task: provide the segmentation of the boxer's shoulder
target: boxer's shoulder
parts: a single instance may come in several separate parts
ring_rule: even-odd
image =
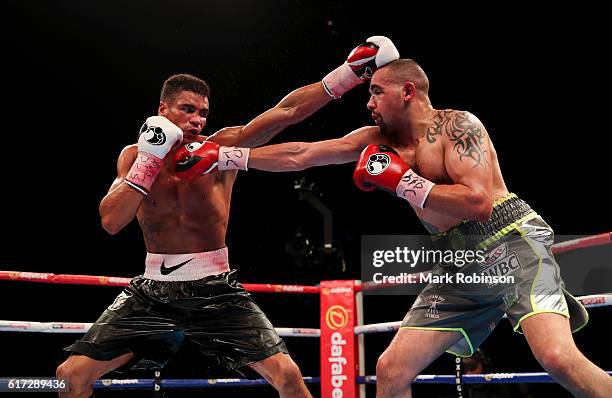
[[[434,111],[432,119],[434,124],[455,123],[480,123],[480,121],[474,114],[470,112],[465,110],[451,109],[442,109]]]
[[[122,150],[118,157],[117,163],[120,170],[125,168],[129,169],[136,159],[138,154],[138,149],[137,144],[130,144],[132,145],[125,146]]]
[[[380,132],[380,128],[377,126],[365,126],[352,131],[344,137],[350,139],[357,141],[361,141],[370,144],[374,142],[378,142],[382,136]]]
[[[435,110],[432,116],[431,122],[427,128],[426,133],[426,138],[429,143],[443,142],[449,140],[454,142],[458,139],[462,139],[465,135],[471,133],[478,137],[486,135],[486,131],[481,121],[472,113],[464,110],[448,109],[443,109],[439,110]]]
[[[357,156],[367,145],[374,144],[383,144],[390,145],[389,140],[381,134],[378,126],[365,126],[350,132],[341,139],[351,150],[357,151]]]
[[[121,150],[120,157],[133,157],[135,158],[138,152],[138,145],[136,144],[131,144],[126,146]]]

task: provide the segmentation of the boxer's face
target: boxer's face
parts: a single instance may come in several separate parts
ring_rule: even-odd
[[[198,135],[199,135],[206,124],[209,111],[209,102],[208,98],[189,91],[182,91],[171,101],[167,103],[162,101],[159,107],[159,115],[166,117],[180,128],[184,132],[183,143],[190,143],[196,141]]]
[[[401,86],[387,77],[385,68],[376,71],[371,80],[370,87],[370,97],[367,106],[376,125],[380,127],[381,133],[386,134],[387,132],[394,131],[398,119],[402,111],[404,102],[403,101]]]

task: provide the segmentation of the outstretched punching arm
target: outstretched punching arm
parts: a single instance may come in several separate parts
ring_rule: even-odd
[[[261,114],[244,126],[228,127],[222,129],[210,136],[207,140],[226,146],[256,147],[264,144],[269,141],[281,131],[292,124],[296,124],[312,114],[332,100],[330,96],[326,93],[321,82],[317,82],[297,89],[293,91],[285,97],[274,107]]]
[[[267,146],[250,150],[248,168],[274,172],[298,171],[313,167],[336,164],[342,164],[356,161],[362,149],[370,143],[379,139],[378,127],[368,126],[356,130],[340,138],[310,143],[306,142],[293,142]]]
[[[380,141],[381,137],[378,128],[373,125],[356,130],[341,138],[310,143],[304,142],[291,142],[251,149],[234,147],[234,148],[221,147],[217,144],[209,141],[201,143],[193,143],[179,149],[174,159],[176,172],[179,177],[189,179],[217,170],[245,170],[249,168],[275,172],[297,171],[312,167],[335,164],[341,164],[355,161],[364,147],[370,143]]]
[[[344,63],[325,76],[322,81],[299,88],[293,91],[285,97],[274,107],[263,113],[244,126],[222,128],[208,139],[223,146],[255,147],[267,143],[277,134],[288,126],[299,122],[315,112],[333,99],[338,98],[357,85],[369,79],[376,69],[399,58],[399,54],[391,40],[383,36],[371,36],[366,42],[353,49]]]

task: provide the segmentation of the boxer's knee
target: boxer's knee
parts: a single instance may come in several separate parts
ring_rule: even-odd
[[[298,367],[293,360],[289,359],[289,360],[282,364],[275,378],[275,383],[280,391],[291,391],[295,390],[300,389],[303,383],[303,380],[301,372]]]
[[[402,360],[391,352],[385,351],[379,358],[377,362],[376,369],[377,383],[381,383],[389,385],[393,385],[399,388],[408,388],[414,379],[418,376],[418,372],[415,367],[411,366],[410,361]]]
[[[567,378],[571,376],[571,373],[576,364],[576,359],[580,357],[579,353],[574,352],[575,348],[551,346],[534,353],[536,358],[545,370],[553,376]]]
[[[303,396],[299,394],[290,394],[291,392],[305,389],[303,379],[300,371],[298,367],[288,354],[279,353],[258,362],[248,365],[264,377],[277,391],[281,392],[281,396]]]
[[[70,397],[89,397],[93,392],[93,385],[95,381],[95,378],[90,378],[85,370],[73,365],[69,360],[67,360],[56,368],[56,378],[66,380],[70,391],[64,393],[60,393],[59,396],[67,398]]]

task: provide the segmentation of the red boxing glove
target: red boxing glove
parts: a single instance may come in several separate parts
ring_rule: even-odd
[[[401,158],[395,150],[385,145],[378,145],[370,144],[362,152],[352,176],[357,187],[365,191],[371,191],[378,187],[386,190],[395,194],[398,185],[402,177],[410,168]]]
[[[377,69],[395,60],[399,59],[399,53],[391,40],[383,36],[371,36],[365,43],[358,46],[352,50],[347,59],[342,65],[326,75],[322,80],[324,89],[332,98],[337,99],[354,87],[370,78]]]
[[[369,79],[377,69],[395,60],[399,59],[399,53],[391,40],[384,36],[370,36],[365,43],[352,50],[347,59],[347,63],[355,74],[362,79]]]
[[[227,147],[221,146],[211,141],[205,141],[203,142],[196,142],[183,146],[177,150],[173,159],[173,163],[174,169],[178,177],[189,180],[192,180],[198,176],[210,173],[218,169],[219,171],[232,170],[247,170],[247,165],[250,148]]]
[[[377,187],[388,191],[407,201],[417,207],[423,209],[428,196],[435,184],[427,179],[416,174],[401,158],[396,151],[385,145],[369,145],[363,151],[357,163],[353,176],[355,184],[361,189],[367,191],[373,190]]]
[[[218,164],[219,150],[220,146],[214,142],[208,141],[202,142],[194,142],[181,147],[176,152],[173,159],[173,163],[174,169],[178,177],[188,180],[192,180],[200,175],[212,172],[217,168]]]

